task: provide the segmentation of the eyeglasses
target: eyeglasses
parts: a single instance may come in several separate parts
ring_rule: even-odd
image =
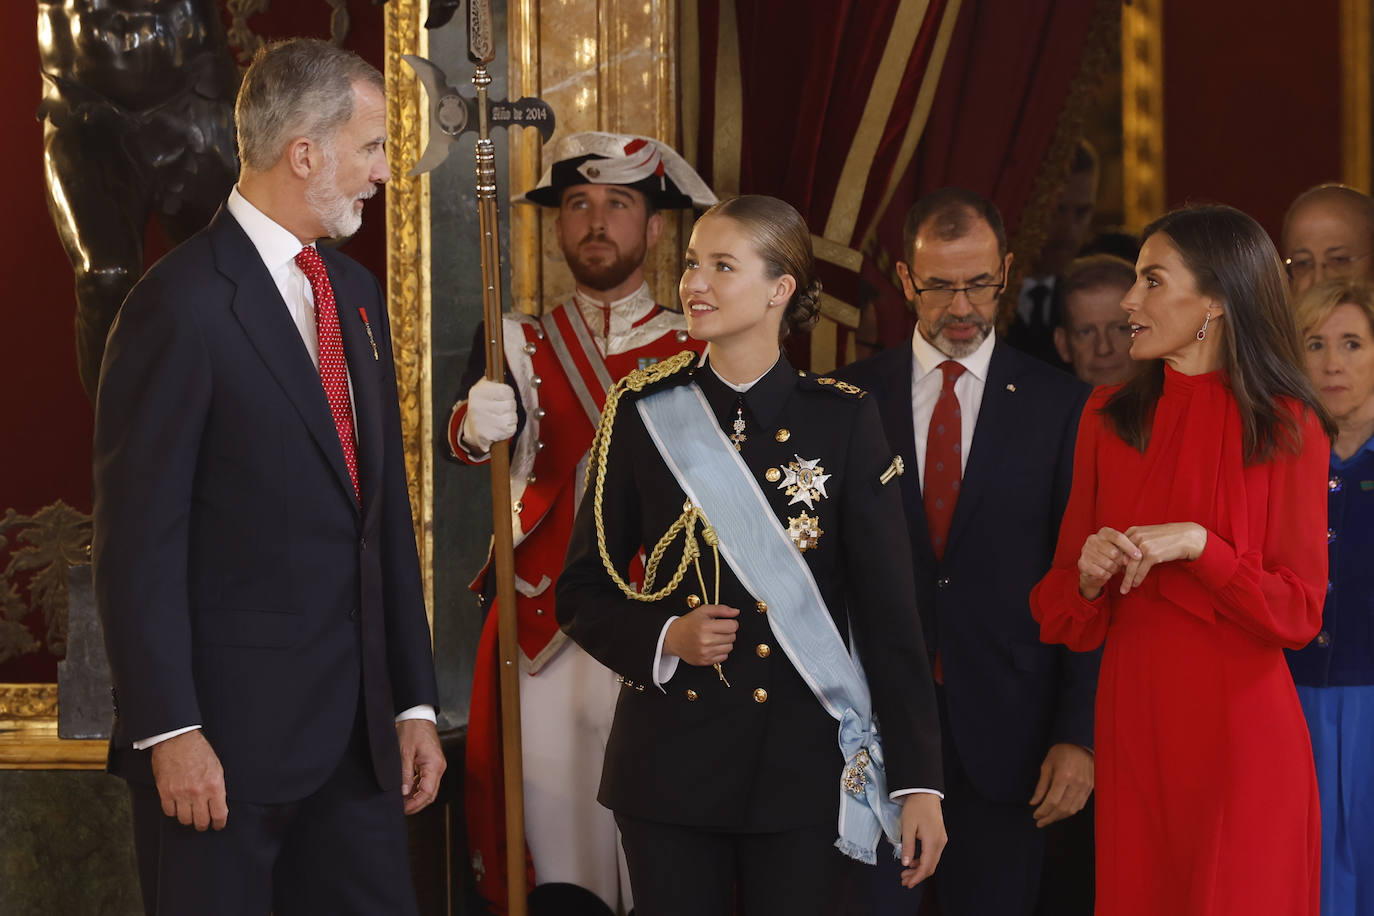
[[[996,300],[1005,287],[1005,265],[996,284],[982,284],[963,287],[948,287],[914,288],[915,295],[928,305],[943,308],[952,305],[957,294],[963,292],[972,306],[984,306],[990,304]]]
[[[1344,276],[1351,272],[1355,263],[1369,256],[1369,252],[1361,255],[1332,255],[1320,263],[1323,275],[1334,277]],[[1285,259],[1284,263],[1290,279],[1301,280],[1310,277],[1318,265],[1314,260],[1304,257]]]

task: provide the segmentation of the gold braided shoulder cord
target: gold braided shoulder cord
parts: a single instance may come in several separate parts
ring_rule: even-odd
[[[601,419],[591,446],[592,460],[588,468],[588,484],[594,478],[593,507],[599,553],[604,567],[613,581],[627,598],[643,602],[651,602],[663,599],[679,587],[689,564],[694,565],[704,598],[707,591],[699,563],[700,547],[697,540],[696,527],[701,526],[701,537],[715,554],[716,585],[713,602],[718,604],[719,582],[719,566],[718,537],[699,507],[687,503],[681,516],[672,524],[654,547],[646,561],[643,588],[638,591],[620,575],[608,553],[603,517],[603,505],[607,460],[620,397],[626,391],[639,391],[685,368],[699,357],[694,351],[686,350],[668,359],[631,373],[608,391]],[[683,556],[668,584],[657,591],[651,591],[664,553],[680,533],[684,539]]]

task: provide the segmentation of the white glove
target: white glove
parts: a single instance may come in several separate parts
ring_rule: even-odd
[[[488,453],[493,442],[509,439],[515,434],[518,422],[515,392],[510,386],[483,378],[476,382],[469,391],[467,401],[467,411],[460,429],[460,441],[474,454],[479,455]]]

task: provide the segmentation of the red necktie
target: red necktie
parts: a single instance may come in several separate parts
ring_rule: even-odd
[[[310,283],[313,293],[319,356],[319,371],[323,388],[328,400],[356,497],[361,501],[358,478],[353,416],[350,401],[346,363],[334,295],[324,264],[314,246],[306,246],[295,257],[296,262]]]
[[[942,559],[960,488],[962,437],[960,407],[954,391],[955,382],[965,370],[963,364],[947,359],[939,365],[943,378],[943,383],[931,417],[926,444],[923,487],[923,497],[932,547],[938,561]]]

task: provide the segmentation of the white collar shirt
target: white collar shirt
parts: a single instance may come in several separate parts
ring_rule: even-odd
[[[318,370],[318,335],[315,322],[313,292],[307,278],[295,261],[296,256],[304,246],[294,234],[273,220],[242,196],[236,185],[230,194],[226,206],[250,240],[269,273],[281,296],[312,360]]]
[[[605,304],[580,289],[575,289],[573,299],[602,353],[609,356],[625,352],[645,343],[637,325],[654,310],[656,303],[647,281],[627,297]]]
[[[913,364],[911,393],[916,457],[920,479],[924,485],[924,465],[929,426],[943,383],[943,372],[937,367],[950,358],[923,337],[918,329],[912,335]],[[991,357],[995,342],[995,334],[989,334],[979,347],[966,357],[955,359],[967,370],[955,380],[954,391],[960,407],[961,421],[961,475],[966,467],[984,391]]]

